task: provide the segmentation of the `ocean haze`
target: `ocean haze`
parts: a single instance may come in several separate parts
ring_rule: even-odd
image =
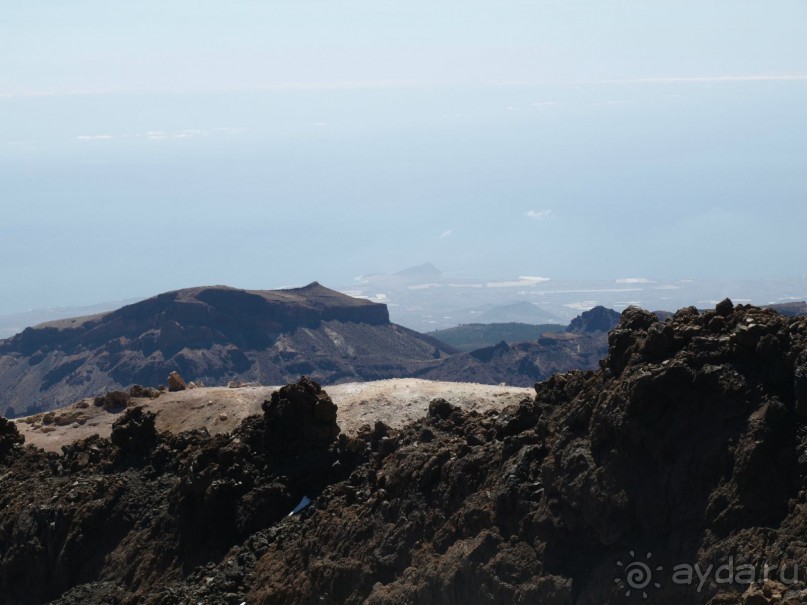
[[[713,308],[722,298],[731,297],[737,304],[780,305],[807,300],[807,278],[736,280],[668,280],[643,277],[626,277],[613,280],[557,280],[534,276],[487,278],[482,276],[445,274],[430,263],[390,274],[374,273],[357,277],[348,283],[328,284],[345,294],[387,305],[391,321],[411,329],[426,332],[467,324],[482,324],[517,322],[528,324],[555,324],[564,326],[583,312],[601,305],[621,312],[631,304],[655,311],[671,311],[693,305],[701,309]],[[8,338],[28,327],[51,321],[108,312],[159,293],[148,292],[137,299],[104,302],[84,307],[56,307],[35,309],[22,313],[0,315],[0,339]]]
[[[689,6],[622,1],[605,7],[589,2],[395,4],[389,3],[237,3],[223,7],[209,3],[115,7],[84,1],[67,7],[14,4],[0,30],[0,211],[0,270],[5,286],[0,313],[145,296],[182,287],[218,283],[262,289],[309,283],[346,284],[369,269],[387,272],[430,259],[448,274],[468,277],[538,275],[560,280],[611,280],[633,275],[672,279],[750,279],[803,276],[807,141],[807,46],[797,29],[807,11],[803,3],[787,2],[774,11],[747,2]]]

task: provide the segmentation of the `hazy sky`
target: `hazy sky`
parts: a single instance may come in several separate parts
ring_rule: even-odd
[[[318,281],[341,287],[361,273],[396,270],[429,260],[449,273],[491,276],[539,275],[556,278],[677,277],[753,277],[803,275],[807,246],[807,2],[575,0],[240,1],[174,0],[111,3],[107,1],[0,0],[0,313],[57,305],[74,305],[146,295],[190,285],[220,283],[260,289]]]

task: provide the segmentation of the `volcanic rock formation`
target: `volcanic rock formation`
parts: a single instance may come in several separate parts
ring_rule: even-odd
[[[351,438],[338,433],[332,403],[318,385],[305,379],[278,392],[264,406],[264,416],[247,418],[233,434],[212,437],[204,433],[157,434],[148,414],[131,407],[120,419],[110,440],[94,438],[66,447],[63,457],[19,446],[6,424],[0,433],[13,436],[0,465],[0,584],[5,603],[109,603],[390,604],[618,604],[634,600],[654,604],[804,603],[807,591],[807,318],[784,318],[774,311],[724,303],[715,311],[681,310],[664,323],[651,313],[630,307],[610,334],[608,354],[597,371],[562,373],[536,386],[536,397],[497,411],[465,411],[444,400],[434,400],[426,417],[397,431],[379,422]]]
[[[0,400],[21,414],[65,405],[100,392],[128,388],[133,384],[159,385],[174,371],[188,379],[210,385],[222,385],[230,381],[282,384],[308,373],[330,383],[402,376],[455,350],[436,340],[390,323],[386,306],[350,297],[313,283],[303,288],[273,291],[247,291],[219,286],[189,289],[166,293],[106,314],[49,323],[27,329],[11,339],[0,341]]]
[[[64,456],[20,448],[14,424],[0,421],[0,442],[5,450],[5,461],[0,461],[4,489],[0,497],[0,584],[3,604],[68,603],[177,603],[177,591],[170,586],[200,566],[221,561],[231,546],[251,541],[254,532],[277,524],[307,495],[316,496],[326,485],[342,481],[361,458],[349,450],[363,451],[364,443],[353,447],[346,438],[336,439],[335,406],[315,382],[304,379],[275,393],[262,416],[248,417],[234,433],[213,437],[199,430],[175,435],[155,431],[155,414],[138,407],[128,408],[115,424],[110,439],[91,438],[63,448]],[[244,582],[243,572],[238,578],[209,588],[218,592],[209,602],[232,602],[226,587]],[[204,578],[196,589],[210,586]]]
[[[801,410],[807,352],[807,321],[785,319],[771,311],[725,304],[707,313],[685,308],[666,323],[639,309],[628,309],[609,338],[609,353],[599,371],[562,374],[536,386],[537,397],[496,415],[475,416],[439,403],[425,420],[395,435],[393,444],[375,448],[364,480],[347,496],[314,508],[300,529],[272,544],[255,567],[260,581],[249,596],[255,603],[311,603],[322,593],[335,602],[402,603],[622,603],[629,594],[647,603],[804,603],[807,565],[807,426]],[[359,525],[362,538],[346,557],[334,560],[331,554]],[[650,574],[638,578],[635,569],[646,569]]]

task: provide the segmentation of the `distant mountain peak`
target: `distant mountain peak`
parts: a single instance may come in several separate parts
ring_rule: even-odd
[[[313,282],[300,288],[273,290],[246,290],[223,286],[203,286],[170,291],[112,311],[86,317],[57,320],[29,328],[9,339],[0,341],[0,389],[5,405],[20,411],[73,401],[107,390],[125,388],[133,384],[157,386],[173,371],[209,385],[225,384],[230,380],[255,381],[277,385],[305,374],[330,382],[395,377],[409,374],[422,365],[456,351],[452,347],[389,322],[387,305],[355,298]]]
[[[617,325],[620,319],[620,314],[614,310],[601,306],[597,306],[589,310],[584,312],[579,316],[572,320],[567,329],[567,332],[578,333],[607,332]]]
[[[431,263],[427,262],[420,265],[414,266],[397,272],[393,275],[408,277],[423,277],[436,278],[442,276],[442,272]]]

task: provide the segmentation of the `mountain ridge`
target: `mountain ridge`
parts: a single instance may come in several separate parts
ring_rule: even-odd
[[[0,342],[0,399],[17,411],[55,408],[101,391],[124,388],[134,383],[160,385],[172,370],[201,381],[217,385],[232,380],[279,384],[308,373],[328,382],[377,379],[405,375],[420,365],[456,352],[451,346],[390,322],[386,305],[348,296],[314,282],[303,287],[283,290],[242,290],[225,286],[206,286],[170,291],[113,311],[83,317],[46,322]]]

